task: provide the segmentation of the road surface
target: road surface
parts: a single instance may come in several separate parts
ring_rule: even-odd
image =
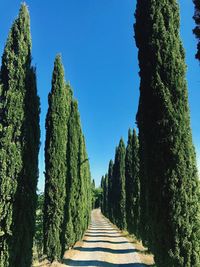
[[[145,254],[144,249],[136,244],[132,243],[114,226],[101,214],[100,210],[94,210],[92,213],[92,220],[89,228],[85,234],[83,241],[81,243],[77,243],[74,248],[65,254],[62,265],[61,266],[69,267],[74,266],[81,266],[94,267],[98,266],[105,267],[138,267],[153,266],[153,259],[152,255]]]

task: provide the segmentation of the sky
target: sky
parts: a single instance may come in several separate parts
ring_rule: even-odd
[[[40,175],[38,185],[39,192],[44,190],[44,152],[45,130],[45,119],[48,106],[48,94],[51,89],[51,79],[54,61],[56,54],[60,53],[64,64],[66,81],[70,81],[75,97],[78,101],[83,131],[85,135],[88,155],[89,155],[92,177],[98,186],[102,175],[107,172],[109,160],[114,158],[115,148],[122,136],[127,143],[128,128],[136,127],[135,120],[138,105],[139,91],[139,82],[137,52],[134,39],[133,26],[136,0],[59,0],[55,1],[27,0],[26,2],[29,8],[31,20],[32,48],[33,65],[37,67],[37,76],[38,92],[41,102],[41,145],[39,157],[39,167]],[[180,0],[181,18],[181,36],[186,51],[187,75],[190,108],[191,112],[191,124],[194,144],[196,149],[198,166],[200,166],[200,106],[199,102],[200,96],[200,65],[194,57],[196,50],[196,40],[192,33],[194,26],[192,18],[194,10],[192,1]],[[0,54],[2,55],[9,30],[18,13],[21,0],[0,0]]]

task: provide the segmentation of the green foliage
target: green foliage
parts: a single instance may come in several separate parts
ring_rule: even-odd
[[[106,175],[102,177],[102,182],[101,180],[102,188],[102,211],[104,215],[108,217],[108,176],[106,173]]]
[[[67,126],[69,104],[67,101],[67,94],[71,94],[67,90],[64,78],[64,71],[60,56],[57,56],[55,60],[52,81],[52,88],[49,94],[49,106],[46,119],[46,131],[45,154],[45,190],[44,213],[44,252],[50,260],[59,259],[62,257],[62,227],[64,216],[64,209],[66,194],[65,190],[66,184],[66,166]]]
[[[113,197],[114,201],[113,206],[113,211],[114,223],[121,229],[126,229],[126,202],[125,181],[125,158],[126,150],[125,145],[123,139],[121,139],[119,145],[116,150],[114,165],[113,170]]]
[[[65,210],[66,212],[64,220],[65,234],[65,249],[73,246],[76,241],[81,239],[90,222],[90,215],[92,207],[91,177],[88,157],[86,151],[85,140],[81,129],[80,118],[78,110],[78,106],[77,102],[73,100],[71,103],[71,109],[70,118],[68,124],[68,132],[67,155],[67,166],[66,201]]]
[[[85,140],[82,132],[77,102],[73,99],[71,87],[65,84],[63,67],[60,56],[56,56],[52,81],[52,90],[49,96],[49,107],[46,122],[46,136],[45,157],[46,169],[44,213],[44,251],[50,260],[61,259],[66,249],[74,245],[76,241],[81,239],[90,222],[90,214],[92,206],[91,179],[89,162],[86,150]]]
[[[43,254],[43,214],[44,198],[44,194],[42,193],[38,195],[37,203],[36,216],[35,237],[34,235],[34,245],[33,249],[35,253],[35,260],[39,260]]]
[[[108,217],[111,221],[115,220],[113,218],[113,204],[115,200],[114,201],[113,194],[113,162],[111,159],[109,163],[108,174]]]
[[[81,180],[80,173],[80,144],[81,133],[80,120],[78,110],[78,106],[76,101],[72,101],[71,106],[71,110],[68,129],[68,139],[67,150],[68,162],[67,185],[67,209],[69,213],[67,217],[66,236],[66,243],[71,247],[80,236],[80,229],[77,228],[81,226],[77,224],[78,218],[80,210],[79,203],[76,202],[80,200]]]
[[[93,188],[93,194],[92,192],[93,198],[93,208],[94,208],[96,209],[101,207],[101,203],[102,195],[103,191],[101,187],[97,188]]]
[[[137,237],[139,234],[139,229],[138,231],[139,223],[139,211],[140,189],[139,168],[139,144],[136,132],[134,129],[133,135],[131,130],[129,130],[128,138],[128,142],[126,150],[125,166],[126,186],[126,213],[127,229],[130,233],[134,233]]]
[[[32,257],[32,248],[35,223],[35,213],[37,197],[36,196],[36,188],[38,176],[38,158],[40,133],[39,126],[39,100],[37,96],[36,81],[35,71],[31,66],[31,49],[30,20],[28,11],[26,5],[22,4],[20,9],[18,18],[14,21],[7,40],[2,59],[1,74],[1,86],[0,95],[1,103],[0,107],[1,111],[0,122],[0,206],[0,230],[1,234],[0,241],[0,266],[5,267],[10,267],[14,266],[27,267],[31,265]]]
[[[92,209],[94,209],[95,205],[96,198],[95,197],[95,182],[93,178],[91,185],[91,189],[92,195],[91,194],[92,200]]]
[[[105,211],[104,209],[105,205],[105,191],[104,193],[105,188],[104,183],[105,185],[105,178],[106,177],[102,176],[101,181],[101,185],[100,186],[102,190],[101,203],[101,210],[103,214]]]
[[[139,134],[141,165],[141,204],[140,229],[145,228],[141,234],[143,239],[147,241],[150,248],[155,255],[156,265],[160,267],[172,266],[177,267],[182,266],[187,267],[192,266],[196,267],[200,265],[200,240],[199,231],[200,227],[199,214],[199,182],[197,176],[196,162],[191,133],[188,103],[187,88],[185,77],[185,56],[179,34],[179,7],[175,0],[157,1],[147,1],[137,0],[135,36],[137,46],[139,50],[138,54],[141,80],[140,87],[140,98],[137,119],[139,130]]]
[[[198,40],[197,49],[196,57],[199,61],[200,59],[200,1],[198,0],[193,0],[195,7],[195,12],[194,17],[193,17],[196,24],[196,26],[193,31],[193,32]]]

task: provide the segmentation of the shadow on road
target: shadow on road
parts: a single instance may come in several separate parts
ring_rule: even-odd
[[[104,234],[106,235],[98,234],[86,234],[85,237],[104,237],[113,238],[117,238],[126,237],[121,235],[117,235],[111,236],[113,235],[108,235]]]
[[[77,250],[83,252],[105,252],[113,254],[124,254],[133,253],[140,252],[139,250],[135,249],[115,249],[100,247],[93,247],[91,248],[87,247],[89,248],[83,247],[74,247],[74,250]]]
[[[155,266],[153,265],[149,265],[138,263],[119,264],[116,264],[103,261],[83,260],[85,261],[79,260],[70,260],[66,259],[62,262],[65,264],[69,266],[92,266],[109,267],[146,267]]]
[[[83,241],[86,243],[102,243],[117,244],[128,244],[131,242],[125,241],[118,241],[114,242],[116,241],[102,240],[88,240],[84,239]]]
[[[87,231],[116,231],[116,229],[110,228],[91,228]]]
[[[110,235],[115,234],[119,234],[119,232],[115,231],[111,231],[109,230],[105,232],[101,231],[97,232],[99,231],[87,231],[86,234],[109,234]]]

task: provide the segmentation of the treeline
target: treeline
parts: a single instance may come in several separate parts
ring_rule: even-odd
[[[131,233],[133,233],[139,237],[138,233],[139,221],[139,201],[140,191],[139,168],[139,144],[137,135],[135,130],[133,131],[129,128],[128,137],[128,142],[126,147],[122,138],[119,143],[116,149],[115,153],[115,157],[114,164],[112,160],[109,162],[108,173],[102,177],[101,183],[101,187],[103,191],[102,196],[101,207],[102,213],[106,216],[115,224],[121,229],[127,229]]]
[[[179,6],[176,0],[170,1],[147,1],[137,0],[134,29],[136,45],[138,49],[138,56],[140,72],[140,96],[138,110],[136,118],[139,132],[138,136],[139,144],[135,140],[135,146],[131,145],[130,136],[133,135],[129,132],[128,144],[126,149],[122,139],[116,149],[114,165],[110,161],[108,173],[102,179],[103,197],[102,210],[105,215],[121,229],[126,229],[142,240],[155,255],[156,267],[183,267],[200,266],[200,186],[197,169],[195,152],[192,140],[188,99],[187,85],[185,77],[186,70],[184,50],[180,38]],[[199,41],[200,32],[199,1],[193,1],[196,5],[195,20],[197,25],[194,31]],[[196,57],[199,59],[199,42]],[[137,140],[136,133],[133,139]]]
[[[37,197],[38,165],[38,157],[40,141],[40,127],[39,123],[40,101],[37,94],[36,71],[31,64],[31,46],[30,21],[29,13],[26,5],[22,4],[17,18],[14,22],[9,33],[3,54],[0,75],[0,267],[30,267],[32,263],[33,240],[36,247],[41,250],[39,254],[45,254],[50,261],[61,259],[65,250],[72,246],[76,241],[80,239],[87,228],[90,220],[90,212],[92,207],[91,178],[89,164],[84,137],[81,127],[77,101],[74,99],[71,87],[65,80],[61,58],[58,54],[55,60],[52,78],[52,87],[49,97],[49,105],[46,120],[45,165],[45,191],[44,195]],[[36,222],[36,209],[38,205],[37,216]],[[34,240],[35,229],[37,233]],[[39,234],[43,232],[43,237]]]

